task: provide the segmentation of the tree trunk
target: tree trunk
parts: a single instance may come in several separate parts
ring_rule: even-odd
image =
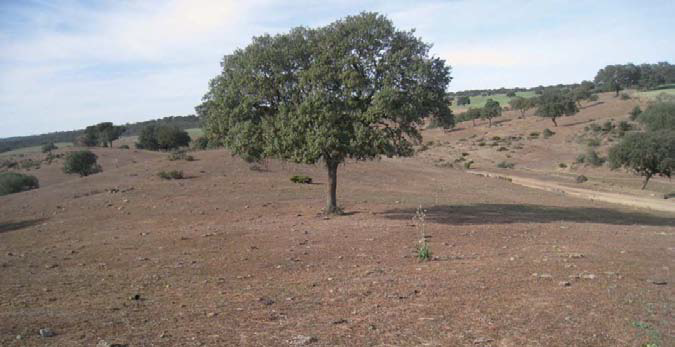
[[[556,121],[556,119],[554,116],[552,119],[553,124],[554,122],[555,127],[559,126],[558,125]]]
[[[475,127],[475,119],[472,119],[472,126]]]
[[[337,212],[336,192],[337,180],[337,173],[338,163],[328,160],[326,163],[328,174],[328,192],[325,213],[330,214]]]
[[[651,177],[651,175],[647,175],[645,178],[644,182],[641,189],[644,190],[646,187]]]
[[[525,118],[525,111],[523,110],[521,110],[521,117],[524,118]]]
[[[491,127],[492,123],[491,125],[491,118],[488,118],[489,123],[489,127]]]

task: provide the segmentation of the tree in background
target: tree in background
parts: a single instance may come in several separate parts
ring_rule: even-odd
[[[104,147],[113,147],[113,141],[118,139],[124,133],[126,129],[124,126],[114,126],[112,122],[104,122],[96,125],[96,131],[99,144]]]
[[[555,126],[557,127],[556,119],[563,116],[570,116],[575,114],[579,111],[573,97],[566,93],[559,90],[550,90],[543,93],[537,100],[537,109],[534,113],[538,116],[551,119]]]
[[[459,106],[468,105],[472,102],[471,101],[469,96],[461,96],[457,97],[457,105]]]
[[[88,150],[83,150],[81,151],[76,151],[67,153],[64,163],[64,172],[68,174],[78,174],[82,177],[101,172],[101,166],[97,164],[97,155]]]
[[[644,112],[639,112],[639,105],[632,111],[631,116],[637,113],[636,117],[639,122],[645,125],[648,130],[653,131],[669,129],[670,130],[675,130],[675,102],[657,102],[648,106]]]
[[[296,28],[285,34],[257,36],[246,48],[237,50],[223,59],[223,72],[211,81],[209,90],[197,112],[204,118],[207,137],[218,139],[236,155],[255,160],[271,157],[298,163],[312,164],[322,161],[328,171],[327,213],[338,212],[336,193],[338,166],[347,159],[366,160],[382,156],[413,155],[412,144],[422,139],[417,128],[427,116],[446,118],[449,112],[446,89],[451,79],[450,70],[443,60],[429,55],[430,46],[414,36],[412,31],[398,31],[385,16],[374,13],[361,13],[316,29]]]
[[[533,101],[530,99],[522,97],[515,97],[510,100],[509,103],[512,109],[517,110],[521,112],[521,117],[524,117],[527,111],[535,106]]]
[[[610,165],[612,169],[617,169],[623,167],[630,170],[639,175],[644,177],[644,181],[642,189],[645,189],[651,177],[658,175],[667,177],[671,177],[672,172],[675,168],[675,131],[671,130],[661,130],[652,132],[636,133],[630,134],[624,137],[621,142],[610,149],[609,156]]]
[[[583,81],[579,86],[575,87],[572,91],[572,96],[577,104],[578,108],[581,108],[581,101],[586,100],[591,100],[593,96],[593,90],[594,86],[592,82],[587,81]]]
[[[489,123],[490,128],[492,124],[492,119],[501,116],[502,112],[502,108],[498,102],[490,98],[486,101],[485,105],[481,110],[481,119],[488,119]]]
[[[57,146],[52,142],[48,142],[50,143],[45,143],[41,148],[42,153],[49,153],[52,151],[57,149]]]
[[[159,150],[170,150],[188,146],[191,140],[189,134],[176,126],[169,126],[163,125],[157,126],[153,124],[147,126],[141,131],[136,144],[136,148],[156,151]]]

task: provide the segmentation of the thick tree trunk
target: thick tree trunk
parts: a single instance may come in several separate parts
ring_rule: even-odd
[[[646,187],[651,177],[651,175],[647,175],[645,178],[644,182],[641,189],[644,190]]]
[[[337,206],[336,196],[337,178],[337,173],[338,163],[329,160],[326,163],[328,174],[328,185],[326,207],[326,213],[330,214],[334,213],[338,211]]]
[[[554,116],[552,119],[552,123],[553,122],[555,127],[559,126],[558,125],[556,121],[556,119]]]

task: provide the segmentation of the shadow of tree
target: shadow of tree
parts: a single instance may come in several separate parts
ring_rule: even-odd
[[[602,208],[562,207],[520,204],[475,204],[471,205],[452,205],[434,206],[426,209],[426,220],[430,222],[452,225],[474,225],[524,223],[544,223],[564,221],[582,223],[595,223],[615,225],[630,225],[675,226],[675,218],[660,217],[644,213],[632,212],[626,212]],[[416,208],[406,208],[388,210],[383,213],[385,218],[399,220],[410,220],[415,214]]]
[[[17,222],[14,222],[0,223],[0,233],[3,233],[17,230],[25,228],[39,224],[45,221],[47,219],[41,218],[39,219],[35,219]]]

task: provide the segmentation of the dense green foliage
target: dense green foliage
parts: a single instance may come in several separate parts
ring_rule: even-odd
[[[634,133],[626,135],[620,143],[610,149],[609,156],[610,165],[613,169],[624,167],[646,178],[641,189],[645,188],[650,178],[656,175],[671,177],[672,172],[675,168],[675,130],[662,130],[639,133]]]
[[[652,131],[669,129],[670,130],[675,130],[675,102],[657,102],[648,106],[646,110],[643,112],[638,113],[637,120],[641,123],[645,125],[647,129]]]
[[[85,128],[84,132],[75,139],[76,145],[91,147],[95,146],[112,147],[113,141],[117,139],[125,132],[126,128],[123,126],[116,126],[111,122],[105,122],[90,126]]]
[[[534,100],[530,98],[518,97],[513,97],[509,102],[509,104],[513,110],[517,110],[521,112],[521,116],[524,117],[526,112],[530,109],[534,107],[535,107],[535,102]]]
[[[421,139],[418,127],[428,115],[446,120],[452,118],[446,88],[451,79],[450,70],[441,59],[429,56],[430,46],[409,32],[397,30],[387,18],[374,13],[362,13],[316,29],[296,28],[285,34],[257,36],[246,48],[237,50],[223,59],[223,72],[210,82],[210,89],[196,112],[204,118],[206,134],[209,138],[222,143],[236,155],[254,160],[270,157],[301,163],[312,164],[322,161],[328,169],[329,187],[326,212],[337,211],[335,192],[338,165],[347,159],[366,160],[380,156],[413,155],[412,145]]]
[[[631,63],[625,64],[609,65],[598,71],[595,77],[594,82],[599,89],[606,91],[614,91],[618,97],[620,90],[627,88],[654,89],[661,85],[666,84],[675,83],[675,66],[666,62],[661,62],[656,64],[647,64],[635,65]]]
[[[39,188],[39,183],[37,178],[33,176],[19,173],[11,172],[2,172],[0,175],[0,196],[19,192],[28,190],[33,189]]]
[[[569,93],[557,90],[545,91],[539,98],[538,97],[536,115],[541,117],[550,118],[556,127],[557,127],[556,119],[563,116],[570,116],[576,114],[578,111],[577,105],[574,99]]]
[[[81,177],[90,175],[102,171],[100,165],[97,164],[97,155],[88,150],[84,150],[80,151],[76,151],[67,153],[65,158],[63,171],[68,174],[79,174]]]
[[[487,99],[485,106],[481,109],[481,119],[488,119],[490,128],[492,124],[492,119],[501,116],[502,112],[501,106],[498,102],[491,99]]]
[[[191,140],[189,135],[186,131],[174,126],[164,126],[148,125],[143,130],[139,136],[136,145],[137,149],[156,150],[168,150],[177,149],[181,147],[188,146]]]

